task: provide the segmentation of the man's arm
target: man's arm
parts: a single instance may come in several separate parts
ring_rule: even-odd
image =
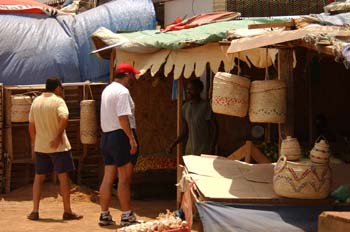
[[[68,117],[65,117],[63,116],[59,118],[59,128],[57,132],[57,134],[54,140],[50,142],[50,147],[54,149],[57,149],[59,145],[63,142],[63,135],[64,131],[66,128],[68,124]]]
[[[182,122],[182,127],[180,135],[177,137],[167,150],[167,153],[172,153],[173,148],[179,143],[186,139],[188,136],[188,132],[189,132],[188,128],[188,124],[187,124],[186,120],[183,119]]]
[[[135,139],[134,135],[130,126],[129,119],[127,115],[121,115],[123,116],[118,116],[118,118],[120,125],[125,133],[129,139],[130,147],[131,147],[130,152],[132,155],[136,153],[138,145]]]
[[[36,131],[34,122],[29,122],[29,124],[28,129],[31,141],[32,148],[34,146],[35,142]]]

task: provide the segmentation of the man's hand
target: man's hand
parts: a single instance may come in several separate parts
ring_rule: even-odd
[[[129,139],[130,143],[130,148],[131,146],[130,153],[132,155],[136,154],[138,146],[138,145],[135,139],[134,138],[130,138],[132,139]]]
[[[57,137],[53,140],[50,142],[50,147],[54,149],[57,149],[60,144],[63,143],[62,138],[62,136],[59,136]]]
[[[166,149],[167,154],[172,154],[173,148],[175,146],[172,145],[170,146]]]

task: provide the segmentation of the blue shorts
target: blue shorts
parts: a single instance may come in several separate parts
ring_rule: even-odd
[[[71,151],[66,151],[62,152],[50,153],[45,153],[35,152],[35,173],[38,174],[46,174],[50,173],[53,171],[57,172],[55,173],[60,173],[69,172],[75,170],[74,164],[72,156]]]
[[[133,155],[130,154],[130,148],[131,150],[129,139],[125,133],[122,129],[119,129],[111,132],[102,133],[101,140],[101,151],[103,155],[105,165],[115,165],[118,167],[122,166],[130,162],[135,166],[137,161],[139,150]],[[134,129],[133,131],[134,136],[137,143],[138,144],[137,136]]]

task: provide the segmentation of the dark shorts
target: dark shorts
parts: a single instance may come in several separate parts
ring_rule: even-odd
[[[71,151],[66,151],[64,152],[48,153],[44,153],[36,152],[35,155],[36,155],[35,160],[35,173],[38,174],[45,174],[52,173],[50,172],[54,171],[57,173],[61,173],[73,171],[75,169]]]
[[[137,150],[136,154],[132,155],[130,153],[130,146],[129,139],[122,129],[117,130],[105,133],[102,133],[101,140],[101,149],[104,159],[105,165],[115,165],[119,167],[124,165],[130,162],[135,165],[137,161],[139,150]],[[137,135],[133,129],[134,137],[138,145]]]

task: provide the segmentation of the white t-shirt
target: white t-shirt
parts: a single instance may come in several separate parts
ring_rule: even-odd
[[[35,139],[34,151],[38,152],[47,153],[61,152],[70,150],[71,146],[68,139],[65,130],[63,136],[63,143],[60,144],[57,149],[50,148],[50,142],[56,138],[59,127],[59,123],[60,117],[68,118],[69,112],[64,100],[53,93],[49,92],[44,92],[39,96],[35,98],[31,106],[29,117],[29,122],[34,123],[36,132]]]
[[[120,125],[118,117],[121,116],[127,115],[129,120],[130,126],[132,129],[136,129],[136,125],[134,113],[135,105],[130,95],[129,91],[126,87],[119,83],[114,81],[105,88],[102,93],[101,102],[101,109],[100,113],[101,127],[103,132],[109,132],[115,130],[122,129]]]

